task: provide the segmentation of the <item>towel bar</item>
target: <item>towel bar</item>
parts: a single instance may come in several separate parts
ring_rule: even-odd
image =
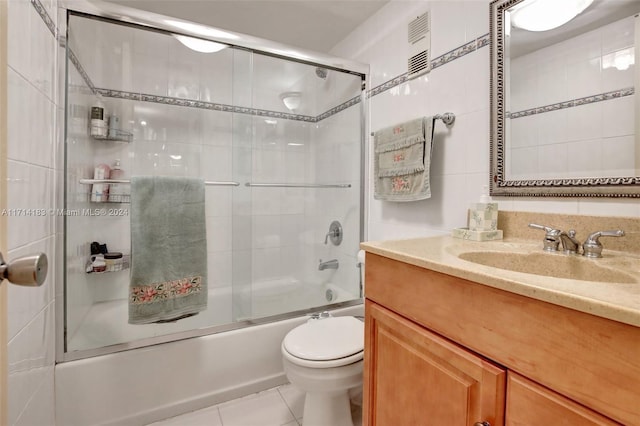
[[[93,184],[129,184],[131,180],[106,179],[80,179],[78,183],[88,185]],[[237,182],[229,181],[205,181],[205,186],[237,186],[241,185]]]
[[[438,120],[442,120],[445,125],[450,126],[454,123],[455,119],[455,114],[450,112],[447,112],[443,114],[438,114],[433,117],[433,118]],[[375,136],[375,132],[371,132],[371,136]]]
[[[250,187],[275,187],[298,188],[350,188],[352,184],[306,184],[284,183],[246,183],[245,186]]]

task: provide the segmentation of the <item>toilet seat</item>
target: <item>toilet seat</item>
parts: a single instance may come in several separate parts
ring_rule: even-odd
[[[313,368],[326,368],[343,366],[363,360],[364,338],[364,326],[363,322],[353,317],[344,316],[310,320],[306,323],[295,328],[288,333],[282,343],[282,353],[291,362],[301,366]]]

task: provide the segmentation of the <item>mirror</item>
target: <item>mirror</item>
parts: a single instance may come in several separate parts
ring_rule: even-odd
[[[491,3],[491,195],[515,196],[640,197],[640,96],[635,94],[635,87],[640,86],[640,64],[634,64],[640,54],[640,0],[496,0]],[[574,3],[578,6],[574,11],[569,6]]]

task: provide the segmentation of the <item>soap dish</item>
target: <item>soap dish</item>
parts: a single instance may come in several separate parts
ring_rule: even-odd
[[[454,238],[458,238],[466,240],[479,241],[486,241],[499,240],[503,238],[503,230],[475,231],[471,230],[468,228],[454,228],[452,231],[452,235]]]

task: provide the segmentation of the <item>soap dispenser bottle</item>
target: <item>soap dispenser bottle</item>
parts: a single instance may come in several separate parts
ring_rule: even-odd
[[[125,193],[126,184],[120,183],[110,183],[109,200],[111,202],[121,202],[125,201],[126,194]],[[111,167],[110,179],[115,180],[122,180],[124,177],[124,172],[121,167],[120,159],[116,159],[114,164],[112,168]]]
[[[482,194],[478,203],[472,203],[470,207],[468,224],[468,228],[473,231],[493,231],[497,230],[498,218],[498,204],[492,201],[489,195],[488,186],[484,186]]]

